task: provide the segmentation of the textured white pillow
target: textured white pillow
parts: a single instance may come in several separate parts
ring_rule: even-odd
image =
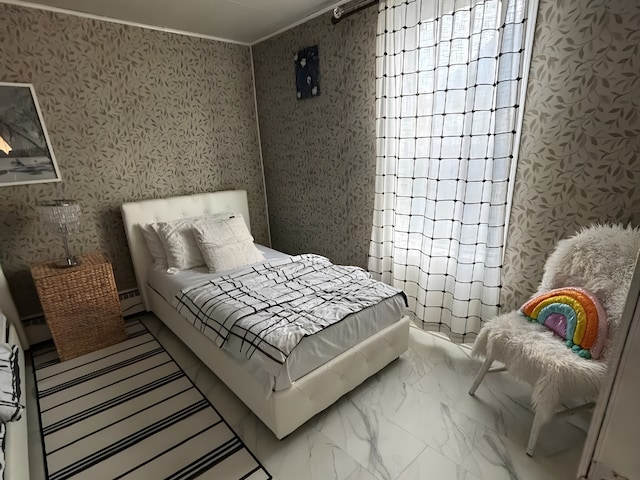
[[[197,244],[208,267],[211,272],[222,272],[258,262],[263,260],[263,256],[253,243],[253,239],[241,214],[236,214],[232,217],[197,223],[193,227],[193,233]]]
[[[153,224],[141,224],[140,227],[144,236],[150,253],[154,259],[154,262],[159,266],[166,269],[168,266],[167,259],[164,248],[160,239],[153,227]]]
[[[204,221],[206,222],[218,219],[228,218],[232,214],[228,213],[182,218],[166,222],[159,222],[151,225],[162,243],[166,256],[169,269],[183,270],[206,264],[196,243],[193,232],[193,226],[198,223]]]

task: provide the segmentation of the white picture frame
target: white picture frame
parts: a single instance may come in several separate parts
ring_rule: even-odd
[[[61,181],[61,177],[48,134],[37,99],[33,84],[0,82],[0,187]]]

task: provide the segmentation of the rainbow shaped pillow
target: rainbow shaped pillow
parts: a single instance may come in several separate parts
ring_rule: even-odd
[[[567,346],[584,358],[600,359],[607,335],[608,327],[607,317],[604,309],[596,297],[585,289],[573,287],[555,289],[533,297],[522,306],[520,310],[531,321],[535,321],[547,327],[557,335],[566,340]]]

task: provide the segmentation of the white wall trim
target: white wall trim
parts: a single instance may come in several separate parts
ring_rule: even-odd
[[[258,146],[261,169],[263,174],[262,178],[264,197],[266,219],[267,231],[269,242],[269,248],[272,244],[268,204],[265,173],[260,130],[258,110],[255,70],[255,66],[253,56],[253,48],[250,47],[251,68],[253,85],[255,116],[256,114],[256,123]]]
[[[313,14],[307,16],[300,20],[280,29],[273,33],[252,42],[242,42],[198,33],[151,25],[98,15],[45,5],[35,3],[21,0],[0,0],[0,3],[2,3],[47,11],[66,14],[79,17],[142,28],[169,33],[194,37],[210,40],[247,46],[255,45],[270,38],[278,35],[317,17],[331,11],[338,6],[349,2],[351,0],[342,0]]]
[[[331,11],[338,6],[347,3],[352,0],[342,0],[334,4],[304,18],[292,24],[282,28],[273,33],[270,34],[255,41],[250,44],[252,46],[262,42],[268,39],[276,36],[280,34],[296,27],[328,12]]]
[[[70,10],[57,7],[48,6],[20,0],[0,0],[1,3],[47,11],[108,22],[169,33],[228,43],[236,44],[244,46],[250,46],[250,43],[231,40],[213,36],[173,29],[166,27],[161,27],[134,22],[98,15]]]

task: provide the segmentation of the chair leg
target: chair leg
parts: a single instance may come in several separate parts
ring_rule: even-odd
[[[481,367],[468,393],[473,396],[482,381],[490,369],[493,362],[493,357],[487,357]]]
[[[534,451],[538,438],[541,429],[544,424],[540,415],[536,412],[529,437],[526,454],[532,458]]]

